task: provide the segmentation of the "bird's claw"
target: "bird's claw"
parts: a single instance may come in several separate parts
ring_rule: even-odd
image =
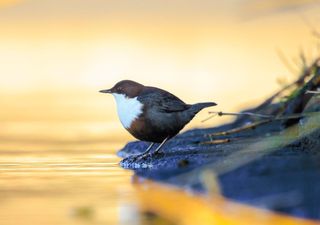
[[[139,161],[149,159],[153,160],[151,159],[156,158],[164,154],[161,152],[153,152],[151,153],[143,154],[135,155],[130,157],[130,160],[135,161]]]

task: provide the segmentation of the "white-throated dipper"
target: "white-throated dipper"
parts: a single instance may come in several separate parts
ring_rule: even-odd
[[[154,154],[158,153],[165,142],[179,133],[179,132],[198,112],[204,108],[217,105],[215,102],[208,102],[192,104],[187,104],[174,95],[164,90],[155,87],[145,86],[139,83],[129,80],[122,80],[110,89],[102,90],[99,92],[112,94],[115,98],[117,105],[117,109],[118,115],[122,124],[127,131],[136,138],[143,141],[152,142],[144,153],[137,156],[140,157],[144,157],[149,154],[154,143],[161,143],[153,153]]]

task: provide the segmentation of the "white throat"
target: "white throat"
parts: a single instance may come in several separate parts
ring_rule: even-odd
[[[134,120],[142,113],[143,104],[139,101],[138,102],[137,97],[133,98],[128,98],[123,94],[119,94],[113,93],[112,95],[114,96],[117,104],[117,109],[118,115],[122,124],[125,128],[129,128]]]

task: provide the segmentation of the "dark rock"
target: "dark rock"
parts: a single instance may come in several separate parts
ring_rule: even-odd
[[[160,155],[153,155],[139,160],[132,155],[143,153],[150,143],[137,141],[129,143],[117,154],[124,158],[121,163],[124,168],[133,170],[139,176],[175,185],[183,188],[205,193],[207,188],[201,177],[203,171],[211,170],[216,176],[223,195],[233,200],[304,218],[320,219],[320,118],[319,113],[311,117],[303,115],[293,119],[286,118],[269,120],[250,129],[238,129],[240,127],[257,122],[257,119],[244,115],[238,117],[235,122],[218,127],[203,129],[194,129],[181,134],[168,141],[163,147]],[[320,84],[320,69],[318,63],[313,63],[317,70],[313,78],[301,88],[297,88],[297,92],[293,93],[287,102],[272,103],[274,99],[280,92],[271,97],[257,107],[246,111],[253,113],[265,114],[284,117],[293,115],[291,113],[319,112],[319,98],[304,95],[307,89],[313,90]],[[301,85],[306,73],[294,85]],[[309,73],[314,71],[311,66]],[[231,131],[236,128],[237,132]]]
[[[320,128],[318,130],[270,153],[262,155],[255,160],[218,177],[223,195],[231,199],[241,202],[301,217],[320,219],[320,167],[320,142],[318,138],[320,135]],[[264,138],[281,132],[281,127],[279,122],[271,122],[273,123],[263,125],[253,130],[247,130],[239,133],[227,135],[232,141],[228,143],[211,145],[202,145],[198,143],[209,140],[205,134],[221,131],[221,128],[192,130],[177,136],[171,140],[164,146],[162,155],[136,161],[130,155],[143,152],[148,147],[148,143],[142,142],[133,142],[126,145],[118,154],[124,156],[128,156],[120,164],[125,168],[130,169],[134,169],[137,175],[147,178],[180,186],[180,187],[192,189],[196,191],[205,191],[205,188],[199,179],[177,179],[180,175],[184,175],[193,170],[205,165],[214,166],[216,162],[227,159],[229,155],[238,151]],[[238,156],[246,158],[251,154],[256,154],[256,152],[245,152]]]

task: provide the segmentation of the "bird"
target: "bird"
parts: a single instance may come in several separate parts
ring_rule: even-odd
[[[184,126],[189,123],[198,112],[205,108],[217,105],[215,102],[205,102],[193,104],[187,104],[176,96],[165,90],[155,87],[147,86],[131,80],[123,80],[116,83],[112,88],[101,90],[98,92],[111,94],[114,96],[116,103],[118,116],[124,128],[135,138],[142,141],[150,142],[149,146],[143,153],[136,155],[136,158],[144,158],[149,155],[153,156],[159,153],[163,145],[170,139],[177,135]],[[156,142],[161,144],[151,153],[151,149]]]

